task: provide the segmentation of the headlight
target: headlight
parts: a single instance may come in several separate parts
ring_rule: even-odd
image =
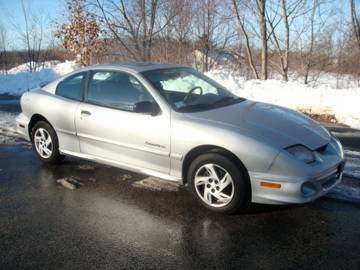
[[[305,162],[306,163],[311,163],[315,161],[315,156],[312,151],[305,147],[306,146],[298,145],[294,145],[296,146],[291,146],[285,149],[296,158],[301,161]]]

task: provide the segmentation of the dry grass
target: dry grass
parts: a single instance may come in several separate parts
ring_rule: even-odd
[[[336,119],[335,115],[331,114],[317,114],[304,111],[302,111],[302,113],[319,122],[328,123],[334,123],[334,124],[338,123],[337,119]]]

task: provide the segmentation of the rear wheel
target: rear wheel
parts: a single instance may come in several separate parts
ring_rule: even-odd
[[[200,156],[195,159],[190,166],[188,173],[188,178],[190,181],[190,188],[192,193],[203,206],[213,211],[225,213],[233,213],[241,209],[244,209],[248,202],[247,200],[249,193],[248,182],[245,174],[242,169],[237,166],[232,160],[222,155],[215,153],[208,153]]]
[[[34,150],[38,158],[42,161],[46,163],[50,163],[50,164],[58,162],[64,158],[59,152],[59,146],[57,136],[55,131],[47,122],[43,121],[38,121],[35,125],[31,132],[32,142]]]

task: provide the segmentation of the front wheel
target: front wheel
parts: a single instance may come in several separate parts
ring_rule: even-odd
[[[247,178],[242,168],[240,168],[230,159],[222,155],[215,153],[209,153],[200,156],[193,161],[188,172],[188,178],[190,181],[190,189],[192,193],[203,206],[213,211],[225,213],[233,213],[241,209],[244,209],[248,202],[247,198],[249,198],[249,190]]]
[[[38,158],[42,161],[46,163],[50,163],[51,164],[56,163],[64,158],[59,152],[59,146],[57,136],[55,131],[47,122],[43,121],[38,121],[35,125],[31,132],[32,144],[36,154]]]

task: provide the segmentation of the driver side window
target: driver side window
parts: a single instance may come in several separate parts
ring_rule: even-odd
[[[99,105],[127,111],[136,112],[136,107],[138,103],[145,102],[153,102],[153,98],[137,79],[131,75],[123,72],[111,71],[96,71],[92,73],[89,83],[86,100],[91,103]]]

